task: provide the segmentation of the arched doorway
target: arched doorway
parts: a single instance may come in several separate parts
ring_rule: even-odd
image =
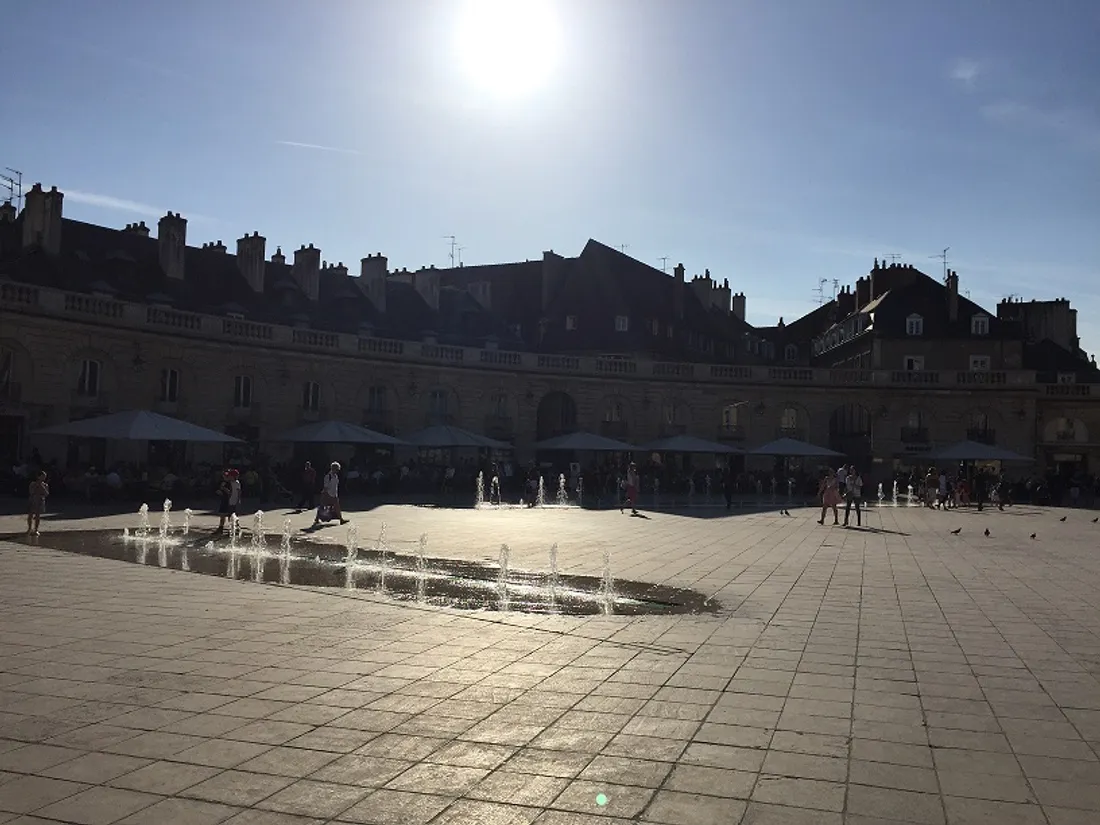
[[[850,459],[865,465],[872,455],[872,424],[870,412],[860,404],[846,404],[834,410],[830,418],[829,432],[830,436],[830,448],[843,454]]]
[[[577,411],[575,401],[567,393],[559,391],[553,391],[544,396],[540,402],[537,411],[537,440],[544,440],[576,431],[577,427]]]

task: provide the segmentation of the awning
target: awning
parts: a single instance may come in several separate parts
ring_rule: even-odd
[[[149,411],[136,410],[120,412],[71,422],[38,430],[36,434],[95,438],[130,441],[224,442],[240,442],[237,438],[187,422]]]
[[[742,449],[718,442],[682,434],[651,442],[643,446],[643,450],[649,452],[673,452],[703,454],[721,454],[742,453]]]
[[[1033,458],[999,447],[969,440],[965,440],[928,454],[927,458],[939,461],[994,461],[1017,462],[1033,462]]]
[[[445,425],[437,425],[428,427],[412,434],[403,437],[404,441],[411,445],[430,448],[469,448],[511,449],[512,445],[458,427]]]
[[[783,457],[843,457],[842,453],[793,438],[780,438],[749,451],[750,454]]]
[[[610,438],[589,432],[578,431],[535,443],[536,450],[541,450],[619,452],[633,452],[638,451],[638,447]]]
[[[396,445],[405,443],[391,436],[352,423],[337,421],[321,421],[306,424],[287,431],[274,438],[273,441],[296,443],[361,444]]]

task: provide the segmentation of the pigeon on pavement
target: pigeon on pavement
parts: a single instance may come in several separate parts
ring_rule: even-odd
[[[984,531],[984,535],[987,537],[991,536],[990,535],[990,532],[988,528],[987,527]]]
[[[1032,540],[1036,539],[1036,535],[1037,534],[1033,533],[1029,536]]]
[[[1064,516],[1059,519],[1060,522],[1064,522],[1068,519],[1066,518],[1068,517]]]
[[[961,532],[961,527],[954,530],[950,531],[953,535],[959,535]]]

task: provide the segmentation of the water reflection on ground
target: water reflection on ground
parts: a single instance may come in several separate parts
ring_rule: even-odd
[[[578,576],[511,569],[502,581],[499,565],[435,557],[419,559],[414,555],[360,547],[349,565],[345,549],[338,545],[296,539],[289,551],[280,548],[280,536],[270,535],[259,545],[204,534],[174,535],[163,541],[153,532],[147,538],[123,537],[116,531],[56,531],[37,537],[18,535],[4,538],[21,543],[115,560],[262,583],[376,591],[394,599],[468,610],[493,610],[570,615],[614,614],[619,615],[718,613],[720,604],[693,590],[601,577]]]

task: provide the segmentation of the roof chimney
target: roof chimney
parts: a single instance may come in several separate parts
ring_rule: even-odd
[[[286,261],[285,255],[281,252],[281,247],[277,246],[275,253],[271,257],[271,263],[278,265],[285,265]]]
[[[377,255],[369,255],[361,260],[361,267],[358,285],[371,302],[378,313],[385,313],[387,309],[387,273],[388,259],[379,252]]]
[[[684,306],[685,302],[684,293],[686,288],[685,281],[685,268],[682,263],[678,263],[674,269],[674,279],[673,302],[675,315],[678,320],[684,319]]]
[[[292,276],[310,300],[314,302],[319,301],[319,291],[321,250],[316,248],[312,243],[307,247],[303,246],[294,252],[294,262],[292,268]]]
[[[60,251],[62,220],[62,208],[63,194],[54,187],[48,192],[44,191],[40,183],[36,183],[24,196],[23,223],[23,248],[38,247],[49,255],[58,255]]]
[[[948,270],[945,282],[947,303],[948,318],[950,322],[955,322],[958,318],[959,303],[958,296],[958,277],[956,272],[952,270]]]
[[[186,229],[187,221],[178,214],[169,212],[158,221],[158,235],[159,261],[161,267],[169,279],[183,280],[186,245]]]
[[[745,322],[746,316],[746,297],[744,293],[740,292],[732,296],[732,314],[740,320]]]
[[[246,235],[237,240],[237,250],[236,255],[238,269],[253,291],[261,294],[264,290],[265,260],[265,251],[266,239],[255,232],[251,235]]]

